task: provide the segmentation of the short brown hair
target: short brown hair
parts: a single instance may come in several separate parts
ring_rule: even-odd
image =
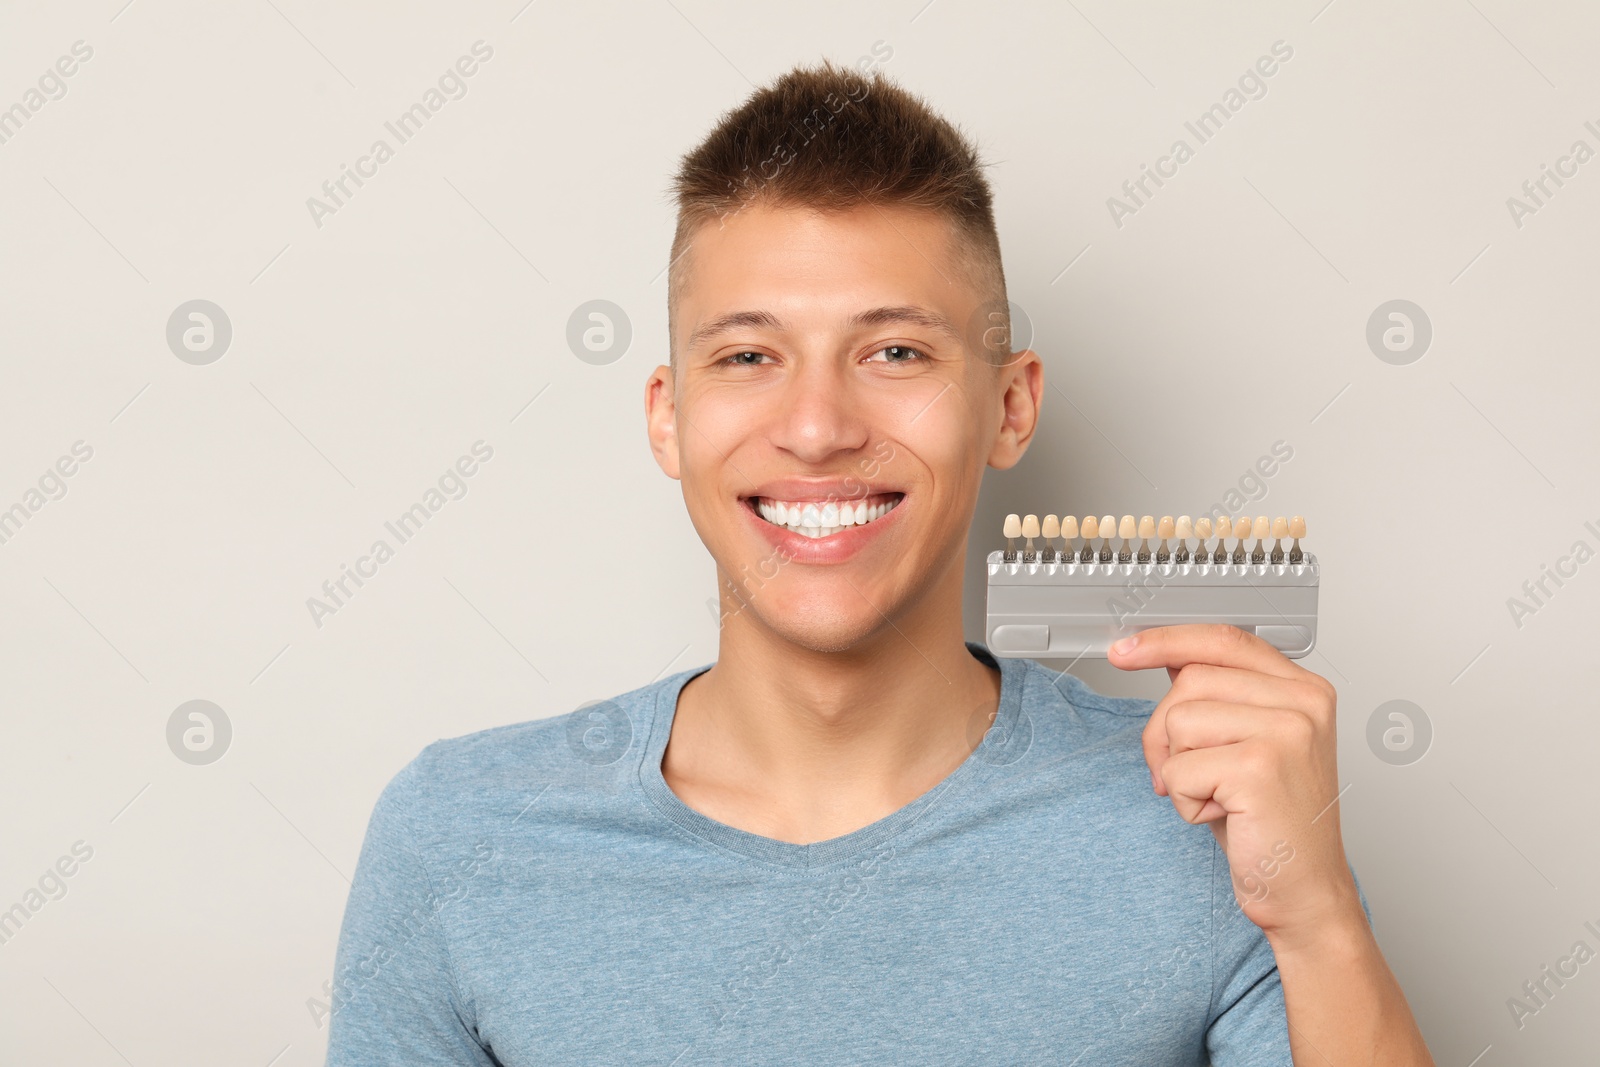
[[[818,66],[794,68],[726,114],[698,147],[684,155],[672,186],[679,210],[668,275],[668,322],[672,361],[676,364],[675,307],[684,284],[692,234],[702,224],[754,204],[836,211],[864,205],[918,207],[939,211],[953,222],[961,249],[960,265],[989,308],[998,308],[1010,327],[1005,283],[990,189],[973,143],[921,99],[875,70],[867,77],[824,59]],[[1007,354],[981,345],[998,363]]]

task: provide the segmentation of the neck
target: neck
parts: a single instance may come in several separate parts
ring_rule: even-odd
[[[794,644],[743,611],[729,617],[722,628],[717,663],[682,689],[662,767],[664,777],[684,802],[721,822],[767,836],[802,844],[843,835],[893,813],[938,784],[966,758],[981,739],[999,700],[999,672],[981,663],[965,646],[961,627],[960,568],[956,565],[913,606],[847,650],[822,652]]]

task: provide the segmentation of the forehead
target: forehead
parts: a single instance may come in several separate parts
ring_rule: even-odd
[[[681,341],[689,336],[703,319],[748,307],[768,308],[784,318],[852,311],[867,305],[913,303],[957,309],[974,300],[972,286],[960,261],[955,226],[947,216],[929,209],[865,205],[824,213],[809,208],[752,205],[724,217],[706,220],[693,232],[683,264],[677,326]]]

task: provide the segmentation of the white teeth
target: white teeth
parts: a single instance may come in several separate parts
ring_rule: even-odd
[[[864,499],[853,504],[830,501],[822,503],[778,501],[756,498],[756,511],[767,521],[813,538],[827,537],[849,527],[867,524],[881,517],[898,505],[902,497],[889,503],[883,503],[869,507]]]

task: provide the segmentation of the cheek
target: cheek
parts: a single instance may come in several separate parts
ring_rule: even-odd
[[[692,491],[717,491],[716,485],[730,460],[737,464],[736,452],[757,438],[765,415],[763,406],[752,398],[738,398],[709,393],[695,398],[692,403],[679,403],[676,429],[683,478],[697,481]]]
[[[906,465],[922,468],[935,490],[944,493],[960,492],[981,477],[983,462],[975,425],[976,417],[959,391],[952,386],[930,404],[924,401],[899,420],[879,424],[878,431],[894,447],[874,459],[889,474],[908,469]]]
[[[721,395],[709,390],[686,405],[680,402],[677,429],[680,485],[689,515],[700,539],[717,554],[733,551],[741,543],[743,518],[730,508],[743,506],[731,498],[747,493],[751,486],[741,469],[753,476],[764,468],[759,457],[767,436],[768,403],[748,395]],[[731,565],[733,561],[723,557],[721,562]]]

